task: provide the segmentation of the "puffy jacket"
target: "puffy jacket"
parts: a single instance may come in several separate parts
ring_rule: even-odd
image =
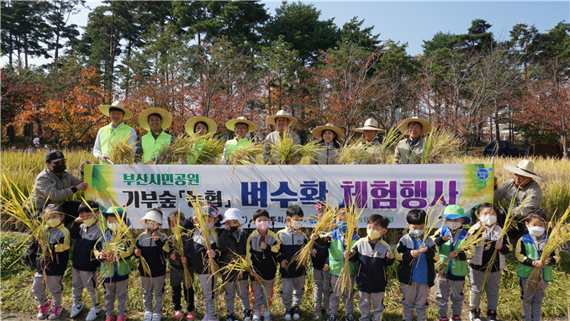
[[[194,224],[192,223],[191,219],[187,219],[182,222],[180,227],[175,228],[182,228],[181,237],[184,255],[186,257],[189,252],[190,254],[191,246],[191,235],[189,231],[194,228]],[[176,246],[173,244],[176,242],[174,234],[169,237],[170,245],[170,252],[168,256],[169,262],[172,268],[179,270],[183,270],[183,265],[180,259],[180,253],[176,250]],[[192,269],[192,262],[188,259],[186,265],[188,269]],[[171,254],[175,254],[176,258],[175,260],[171,260]]]
[[[503,245],[500,250],[496,251],[496,243],[500,238],[502,232],[502,228],[495,224],[491,230],[488,229],[482,232],[486,234],[486,239],[482,242],[483,244],[479,245],[474,248],[473,257],[468,260],[471,268],[481,271],[486,271],[489,266],[491,266],[491,272],[495,272],[505,268],[506,266],[505,255],[512,251],[512,246],[509,241],[508,237],[504,237],[500,240]],[[469,229],[469,234],[473,234],[481,228],[480,222],[478,222]],[[495,262],[490,262],[495,252],[497,253],[495,256]]]
[[[68,229],[64,227],[63,222],[60,225],[54,228],[50,227],[46,228],[47,240],[51,254],[46,254],[44,258],[42,255],[42,244],[39,244],[36,265],[38,273],[49,275],[64,275],[67,268],[69,258],[70,240],[70,235]]]
[[[367,293],[375,293],[384,292],[387,284],[387,280],[385,266],[389,266],[394,263],[394,259],[390,259],[386,257],[387,253],[390,252],[389,246],[385,241],[381,240],[374,244],[369,241],[367,237],[362,238],[353,245],[350,260],[352,262],[358,262],[358,272],[356,277],[356,281],[359,291]]]
[[[459,246],[463,242],[464,242],[468,235],[468,231],[464,229],[457,230],[453,232],[445,226],[438,230],[433,237],[438,248],[440,259],[444,259]],[[471,247],[463,251],[458,252],[456,257],[449,260],[448,265],[447,278],[451,280],[464,280],[468,272],[468,264],[467,260],[472,258],[473,256],[474,249]],[[447,235],[451,236],[448,241],[444,241],[443,237]]]
[[[306,266],[297,267],[297,262],[292,262],[292,258],[297,254],[308,241],[304,233],[300,231],[287,228],[278,231],[277,235],[280,242],[280,253],[276,261],[280,263],[286,259],[289,263],[286,270],[280,267],[280,271],[282,278],[294,278],[305,275]]]
[[[418,257],[416,258],[412,257],[411,252],[414,248],[414,242],[410,235],[405,235],[400,240],[396,249],[395,258],[402,263],[400,263],[398,271],[398,277],[400,282],[406,284],[412,284],[412,278]],[[435,275],[435,262],[439,260],[439,256],[435,244],[431,238],[426,238],[425,243],[427,250],[425,253],[425,257],[427,262],[428,278],[428,286],[431,287],[434,285]]]
[[[394,164],[419,164],[422,156],[424,147],[425,141],[424,137],[419,137],[417,143],[411,148],[409,138],[406,138],[398,142],[398,143],[395,149],[394,160]]]
[[[209,261],[205,245],[205,241],[203,236],[201,232],[196,228],[191,232],[191,236],[189,249],[189,253],[185,253],[185,256],[191,261],[194,268],[197,274],[209,274],[207,261]],[[217,246],[217,242],[218,236],[216,231],[213,229],[209,231],[209,236],[211,247],[216,253],[214,260],[218,259],[220,253]]]
[[[246,260],[261,277],[266,280],[274,280],[277,270],[277,263],[276,259],[279,254],[280,246],[280,241],[277,235],[273,231],[268,230],[266,235],[260,235],[258,230],[254,230],[250,235],[247,241]],[[263,241],[267,246],[263,251],[260,245]]]
[[[99,240],[94,247],[94,253],[97,258],[103,249],[107,248],[107,243],[113,243],[117,244],[116,248],[118,259],[112,262],[101,261],[100,272],[100,276],[104,281],[104,283],[124,281],[128,279],[130,271],[130,257],[134,251],[134,246],[131,241],[126,238],[116,242],[114,235],[108,230]]]
[[[139,271],[141,276],[154,277],[162,276],[166,274],[166,267],[167,255],[170,251],[170,249],[167,235],[159,231],[154,232],[159,236],[158,240],[153,239],[151,231],[146,231],[141,233],[137,239],[136,246],[141,252],[141,256],[146,262],[148,266],[150,274],[144,271],[143,261],[139,263]]]
[[[328,247],[325,245],[315,242],[312,249],[316,250],[316,255],[311,258],[314,269],[321,270],[323,269],[325,264],[329,264],[329,257],[328,259],[329,252]]]
[[[34,209],[41,211],[46,204],[53,204],[62,205],[66,200],[73,196],[77,189],[71,189],[83,182],[83,177],[76,177],[68,171],[64,171],[61,175],[58,175],[47,168],[45,168],[36,178],[34,185],[27,202],[29,206],[33,206]]]
[[[237,256],[245,258],[247,250],[247,240],[249,235],[244,230],[238,230],[239,237],[237,239],[235,235],[228,230],[224,229],[219,233],[218,240],[218,249],[220,252],[219,262],[221,267],[227,266]],[[223,281],[235,280],[240,271],[234,271],[226,273],[223,276]],[[244,280],[248,279],[248,273],[242,273],[240,280]]]
[[[95,272],[99,268],[100,263],[94,251],[98,242],[102,235],[102,232],[97,223],[89,227],[83,224],[73,222],[70,228],[70,235],[72,239],[75,239],[74,249],[72,259],[73,268],[78,270]]]

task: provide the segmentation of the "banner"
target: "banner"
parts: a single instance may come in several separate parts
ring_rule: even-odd
[[[466,212],[477,204],[493,201],[493,164],[438,164],[434,165],[264,165],[257,166],[193,165],[86,165],[84,171],[87,184],[86,198],[98,202],[105,207],[114,205],[125,206],[135,229],[143,226],[139,221],[148,209],[160,206],[164,213],[163,227],[168,228],[167,217],[170,212],[179,209],[188,217],[194,212],[187,196],[199,196],[200,200],[216,207],[222,215],[230,207],[241,209],[248,223],[257,209],[265,209],[270,213],[276,228],[285,226],[287,207],[295,204],[301,206],[306,218],[316,215],[315,206],[324,201],[332,205],[342,201],[353,202],[363,210],[360,227],[366,227],[367,218],[372,214],[380,214],[391,219],[390,229],[406,227],[406,214],[413,209],[423,209],[430,213],[434,211],[438,214],[446,205],[455,204],[462,206]],[[315,221],[306,219],[304,225],[308,227]]]

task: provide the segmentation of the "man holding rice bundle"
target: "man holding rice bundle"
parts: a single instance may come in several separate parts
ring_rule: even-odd
[[[195,164],[198,159],[198,155],[203,149],[207,142],[206,139],[207,139],[206,135],[215,133],[218,128],[216,122],[212,119],[208,117],[202,116],[198,116],[187,120],[185,126],[185,130],[190,137],[195,136],[201,138],[197,141],[195,150],[187,160],[187,164]],[[210,158],[206,164],[211,165],[216,164],[217,158]]]
[[[355,132],[362,132],[363,134],[364,141],[360,142],[356,147],[363,148],[370,154],[371,154],[371,158],[367,160],[361,160],[356,163],[358,164],[377,164],[378,161],[374,155],[375,151],[381,144],[376,140],[376,136],[380,133],[385,133],[386,131],[380,128],[377,121],[372,118],[368,118],[365,122],[363,127],[357,128]]]
[[[295,117],[291,116],[290,114],[283,110],[279,110],[276,115],[271,116],[266,119],[266,124],[275,126],[275,130],[268,135],[264,141],[264,146],[263,159],[265,163],[273,165],[277,162],[271,154],[271,146],[274,145],[279,144],[282,139],[283,141],[284,133],[288,139],[292,139],[294,144],[301,144],[299,136],[288,128],[295,125],[297,121]]]
[[[509,206],[514,199],[514,206],[512,210],[516,219],[525,218],[532,212],[542,208],[542,192],[541,188],[535,179],[543,180],[543,178],[534,172],[534,162],[527,160],[521,160],[518,165],[507,164],[503,165],[505,169],[513,173],[513,179],[509,179],[497,188],[497,177],[495,177],[495,185],[494,198],[495,204],[505,198]]]
[[[114,141],[127,140],[127,144],[134,146],[136,142],[136,133],[134,129],[123,122],[125,120],[131,119],[133,116],[132,112],[125,108],[122,102],[115,102],[111,105],[102,105],[98,108],[103,114],[111,118],[111,123],[99,129],[93,149],[93,155],[99,160],[101,164],[110,163],[111,147]],[[134,149],[132,153],[136,153]]]
[[[173,136],[164,131],[169,128],[172,122],[172,117],[169,112],[164,109],[152,107],[145,110],[139,115],[138,120],[139,124],[143,129],[147,130],[147,134],[143,135],[137,145],[137,149],[135,159],[135,163],[146,163],[158,156],[160,150],[163,146],[172,144],[174,140]]]
[[[404,120],[398,125],[398,129],[404,134],[409,135],[399,142],[396,147],[394,157],[394,164],[419,164],[422,156],[425,142],[423,136],[431,131],[431,124],[427,121],[420,119],[417,117],[413,117]]]
[[[226,128],[234,132],[236,136],[232,139],[226,141],[224,150],[222,154],[221,165],[227,164],[227,163],[233,153],[239,148],[243,146],[251,143],[246,137],[247,133],[251,133],[257,129],[257,126],[253,122],[248,120],[244,117],[240,116],[235,119],[231,120],[226,123]]]

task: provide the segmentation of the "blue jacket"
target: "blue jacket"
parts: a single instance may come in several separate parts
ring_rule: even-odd
[[[369,242],[368,237],[362,238],[353,245],[351,254],[350,261],[355,262],[359,262],[358,267],[358,272],[356,278],[356,282],[358,286],[358,290],[367,293],[375,293],[384,292],[387,284],[387,279],[385,267],[394,264],[394,259],[390,259],[386,257],[390,249],[388,244],[384,241],[380,240],[375,244]]]
[[[69,230],[71,238],[75,240],[74,249],[72,257],[73,268],[82,271],[87,271],[94,272],[99,268],[100,263],[94,252],[95,247],[102,235],[101,229],[95,224],[89,227],[83,224],[73,222]]]

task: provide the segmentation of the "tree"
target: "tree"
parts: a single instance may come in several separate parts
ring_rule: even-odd
[[[372,34],[372,30],[374,29],[374,26],[367,27],[362,29],[362,25],[364,24],[364,19],[359,21],[357,17],[353,17],[351,20],[343,25],[341,33],[341,42],[345,44],[353,44],[367,49],[368,50],[373,51],[379,49],[381,41],[378,39],[381,34]]]
[[[62,39],[67,39],[68,41],[67,45],[71,47],[77,44],[79,35],[78,26],[74,24],[68,25],[67,24],[71,15],[79,13],[78,5],[85,6],[85,0],[73,0],[69,1],[57,0],[53,0],[53,3],[48,3],[48,11],[46,17],[47,22],[50,27],[50,34],[53,34],[53,42],[48,38],[46,42],[48,50],[54,50],[54,62],[57,66],[58,59],[60,55],[59,50],[63,48]]]

